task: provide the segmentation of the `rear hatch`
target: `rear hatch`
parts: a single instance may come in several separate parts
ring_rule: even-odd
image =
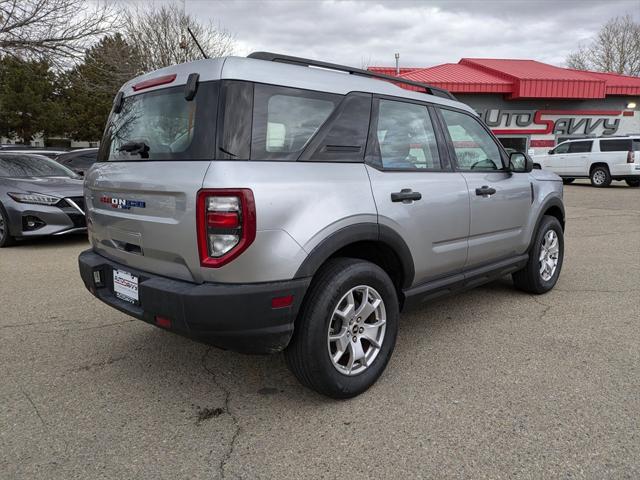
[[[213,155],[218,92],[218,81],[199,83],[195,98],[189,99],[184,85],[157,88],[124,97],[119,109],[117,100],[109,119],[96,164],[86,173],[85,192],[90,239],[96,251],[106,257],[133,268],[178,279],[200,282],[196,221],[196,198]]]

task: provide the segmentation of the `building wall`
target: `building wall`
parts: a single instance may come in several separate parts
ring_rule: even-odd
[[[82,148],[99,147],[99,141],[77,141],[64,138],[52,138],[47,141],[40,135],[35,135],[33,140],[30,141],[30,146],[38,148],[49,147],[72,148],[70,149]],[[21,144],[22,140],[19,138],[9,138],[0,136],[0,144]]]
[[[640,134],[640,97],[612,96],[602,99],[577,100],[549,99],[509,100],[498,94],[455,94],[459,100],[468,104],[478,112],[498,137],[516,145],[525,145],[531,155],[544,153],[564,139],[597,136]],[[630,102],[636,103],[635,109],[626,109]]]

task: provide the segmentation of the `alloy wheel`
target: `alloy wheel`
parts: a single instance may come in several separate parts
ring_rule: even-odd
[[[597,171],[593,173],[593,180],[595,184],[600,185],[604,184],[606,180],[606,176],[605,172],[601,170],[597,170]]]
[[[543,237],[539,258],[539,264],[540,268],[539,272],[541,277],[544,281],[549,281],[553,276],[557,268],[559,257],[559,241],[557,233],[553,230],[548,230]]]
[[[386,314],[384,302],[381,296],[373,287],[361,285],[352,288],[341,298],[334,310],[329,324],[328,337],[328,350],[333,366],[341,373],[348,376],[360,374],[372,364],[380,351],[384,340],[386,327]]]

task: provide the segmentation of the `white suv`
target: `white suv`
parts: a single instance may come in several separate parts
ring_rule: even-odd
[[[534,166],[550,170],[562,177],[565,184],[573,182],[575,178],[590,178],[592,185],[596,187],[608,187],[612,180],[624,180],[631,187],[640,187],[640,136],[628,136],[623,137],[595,138],[570,140],[560,143],[546,155],[536,157]]]

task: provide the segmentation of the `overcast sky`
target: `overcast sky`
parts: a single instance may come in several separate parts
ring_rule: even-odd
[[[400,66],[428,66],[447,62],[456,63],[461,57],[529,58],[562,66],[568,53],[597,33],[601,25],[610,18],[628,13],[640,21],[640,0],[569,0],[539,1],[532,0],[446,1],[322,1],[300,0],[278,1],[224,1],[186,0],[186,10],[201,20],[211,19],[233,33],[237,41],[237,53],[243,55],[256,50],[271,51],[347,64],[360,67],[363,62],[369,65],[393,65],[395,52],[400,52]],[[175,0],[181,6],[184,0]],[[166,0],[154,0],[159,4]]]

